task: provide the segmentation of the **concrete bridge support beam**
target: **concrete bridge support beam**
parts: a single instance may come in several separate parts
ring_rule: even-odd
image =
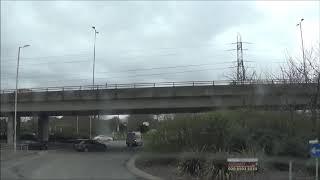
[[[38,137],[40,141],[48,141],[49,139],[49,116],[46,114],[41,114],[39,115],[38,124]]]

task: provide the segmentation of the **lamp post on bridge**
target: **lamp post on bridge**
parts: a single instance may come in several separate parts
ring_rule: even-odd
[[[16,152],[16,141],[17,137],[16,139],[17,133],[16,134],[17,124],[17,100],[18,90],[18,86],[19,70],[20,56],[20,52],[22,48],[28,47],[31,45],[26,45],[22,46],[19,46],[18,51],[18,55],[16,71],[16,82],[15,93],[15,97],[14,114],[14,152]]]
[[[94,31],[94,50],[93,54],[94,52],[93,57],[93,75],[92,84],[92,88],[94,91],[95,82],[94,84],[95,76],[95,54],[96,40],[96,36],[99,32],[96,30],[95,26],[92,26],[92,28]],[[90,130],[90,140],[92,137],[92,119],[96,118],[95,117],[95,115],[93,115],[93,118],[89,118],[90,120],[90,128],[89,126]]]
[[[302,31],[302,22],[304,19],[302,18],[298,24],[296,25],[300,27],[301,44],[302,48],[303,64],[303,74],[305,79],[305,83],[309,82],[308,81],[308,79],[306,69],[305,54],[304,45]]]
[[[94,89],[94,85],[95,85],[94,81],[95,73],[95,52],[96,40],[96,36],[99,32],[96,30],[95,26],[92,26],[92,27],[94,31],[94,50],[93,54],[94,52],[93,57],[93,82],[92,80],[93,85],[93,89]]]

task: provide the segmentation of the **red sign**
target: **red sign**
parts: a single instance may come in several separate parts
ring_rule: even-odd
[[[257,171],[258,161],[258,159],[254,158],[230,158],[227,160],[228,164],[228,170],[231,171]]]

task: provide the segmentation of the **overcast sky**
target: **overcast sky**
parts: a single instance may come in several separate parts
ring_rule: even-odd
[[[179,2],[167,1],[123,1],[119,2],[103,1],[79,1],[75,2],[69,1],[27,1],[5,2],[1,1],[1,89],[14,88],[18,47],[27,44],[32,45],[21,50],[21,61],[19,84],[20,88],[72,85],[87,85],[92,84],[92,70],[94,31],[91,26],[95,25],[98,31],[96,46],[96,84],[115,83],[208,80],[223,80],[234,69],[236,58],[236,51],[227,51],[235,48],[236,37],[239,32],[242,36],[242,40],[252,44],[244,44],[244,55],[245,65],[261,73],[268,71],[276,73],[279,67],[285,60],[286,53],[297,57],[301,56],[300,30],[296,25],[303,17],[302,29],[306,48],[319,46],[320,1],[308,1],[304,2],[294,1],[287,2],[241,1],[229,2],[209,1],[199,2],[193,1]]]

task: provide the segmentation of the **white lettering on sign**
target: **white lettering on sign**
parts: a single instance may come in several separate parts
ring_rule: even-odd
[[[227,159],[228,165],[228,170],[231,171],[257,171],[258,163],[258,159],[256,158],[229,158]]]
[[[320,152],[320,149],[318,149],[314,147],[311,149],[311,151],[314,155],[315,154],[319,152]]]
[[[314,139],[316,140],[309,140],[309,144],[317,144],[319,142],[318,139]]]

